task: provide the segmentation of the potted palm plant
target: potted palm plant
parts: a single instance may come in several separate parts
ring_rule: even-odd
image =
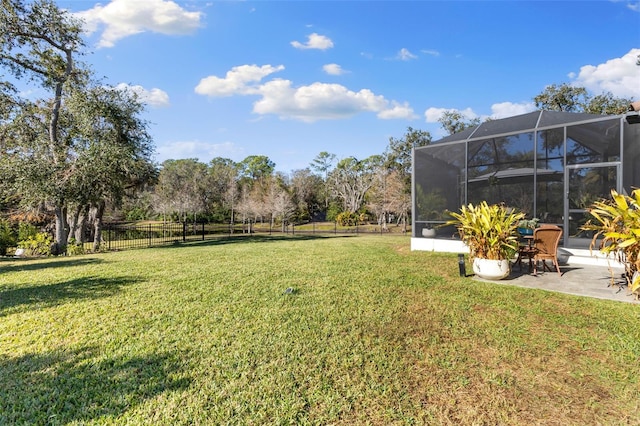
[[[481,278],[490,279],[502,279],[510,274],[510,260],[518,250],[518,239],[517,228],[519,221],[523,219],[525,215],[521,212],[517,212],[512,209],[500,204],[489,205],[485,200],[477,205],[470,204],[461,208],[460,212],[448,212],[454,218],[443,225],[451,225],[455,226],[461,239],[469,248],[474,273]]]
[[[625,265],[625,275],[630,292],[635,295],[637,300],[640,296],[640,189],[635,189],[630,196],[618,193],[614,190],[611,191],[611,198],[594,202],[587,210],[592,217],[580,229],[587,231],[594,231],[590,247],[591,251],[597,245],[600,251],[608,256],[612,254],[615,260]]]

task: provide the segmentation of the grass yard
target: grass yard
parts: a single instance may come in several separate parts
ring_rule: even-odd
[[[362,236],[354,237],[240,237],[169,247],[40,260],[0,259],[0,424],[60,424],[319,425],[336,424],[531,425],[640,424],[640,310],[634,305],[485,283],[459,277],[456,255],[410,251],[408,236]]]

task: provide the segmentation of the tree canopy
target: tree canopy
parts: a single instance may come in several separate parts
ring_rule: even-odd
[[[573,112],[581,112],[595,114],[610,115],[621,114],[626,111],[632,100],[625,98],[619,98],[608,92],[596,95],[591,95],[585,87],[573,86],[565,83],[559,85],[553,84],[549,85],[539,94],[533,98],[537,108],[541,110]]]
[[[155,172],[150,159],[154,148],[145,122],[139,118],[144,109],[134,93],[109,87],[92,80],[93,71],[76,59],[84,53],[80,22],[48,0],[25,1],[19,0],[3,0],[0,12],[0,67],[10,73],[14,80],[1,82],[3,103],[0,125],[0,174],[23,204],[51,210],[55,216],[55,240],[59,251],[63,251],[73,230],[69,222],[70,216],[74,225],[81,211],[90,205],[102,212],[107,201],[119,204],[127,191],[153,179]],[[44,90],[45,96],[39,100],[21,97],[12,83],[18,81]],[[72,206],[76,212],[69,216]]]

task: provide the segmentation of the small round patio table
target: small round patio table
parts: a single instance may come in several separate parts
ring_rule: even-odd
[[[536,252],[534,245],[534,239],[533,235],[523,235],[522,238],[526,244],[519,245],[518,258],[517,262],[521,271],[522,269],[522,260],[525,256],[528,260],[528,265],[530,274],[533,270],[533,260],[535,256]]]

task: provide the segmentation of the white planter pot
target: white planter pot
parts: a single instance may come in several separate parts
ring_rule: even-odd
[[[432,228],[423,228],[422,231],[422,236],[426,238],[432,238],[436,236],[436,230]]]
[[[481,278],[492,280],[500,280],[507,277],[510,272],[510,264],[509,260],[495,260],[475,258],[472,265],[475,275]]]

